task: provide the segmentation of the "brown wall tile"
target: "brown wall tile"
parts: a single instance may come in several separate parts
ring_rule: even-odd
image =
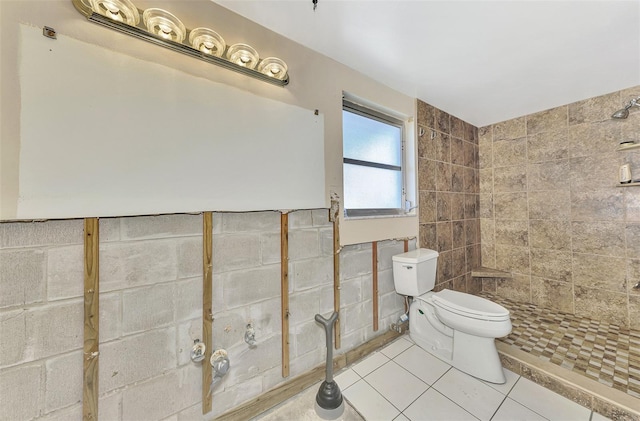
[[[560,311],[572,313],[574,310],[574,301],[573,289],[571,283],[540,278],[532,276],[531,280],[532,292],[532,300],[534,304],[547,308],[555,309]]]
[[[435,128],[439,131],[448,134],[450,133],[450,115],[443,111],[436,108],[435,111]]]
[[[419,219],[420,223],[424,223],[435,222],[437,218],[437,197],[435,192],[423,191],[419,191]]]
[[[623,326],[629,326],[627,299],[627,294],[607,291],[599,289],[593,289],[580,286],[575,286],[575,314],[579,316],[596,319]]]
[[[419,131],[421,127],[425,131],[423,135],[418,137],[418,157],[423,158],[436,159],[436,143],[435,139],[436,133],[433,129],[425,127],[426,126],[419,126]]]
[[[611,189],[601,190],[581,192],[571,192],[571,219],[575,221],[602,221],[606,220],[613,221],[622,221],[624,218],[624,200],[622,191]]]
[[[417,121],[419,125],[430,127],[434,127],[435,109],[434,107],[420,100],[417,100]]]
[[[451,165],[452,178],[451,181],[451,190],[454,192],[464,192],[464,167],[457,165]]]
[[[572,283],[572,255],[570,251],[566,251],[532,248],[530,256],[531,262],[531,275],[536,277]]]
[[[437,132],[433,140],[432,140],[435,146],[435,155],[434,159],[440,161],[450,163],[451,161],[451,143],[449,135]]]
[[[436,228],[436,223],[430,223],[428,224],[420,224],[419,229],[419,237],[420,247],[432,249],[437,249]]]
[[[440,222],[436,224],[437,251],[441,252],[453,249],[452,226],[451,222]]]
[[[621,136],[621,126],[618,121],[607,120],[606,121],[594,123],[587,123],[570,126],[568,129],[568,145],[570,157],[576,157],[592,155],[610,154],[618,145],[623,138]]]
[[[493,137],[494,141],[506,139],[516,139],[522,137],[526,135],[526,121],[524,116],[517,118],[498,123],[493,125]]]
[[[573,253],[573,280],[575,285],[583,286],[589,288],[600,289],[617,292],[627,292],[626,278],[627,276],[626,259],[618,257],[596,255],[592,254]]]
[[[579,157],[570,159],[570,171],[569,178],[570,188],[574,191],[579,191],[603,189],[610,189],[619,183],[618,172],[619,167],[622,163],[617,155],[611,154],[605,154],[607,155]]]
[[[451,220],[460,220],[465,219],[465,193],[451,193]]]
[[[436,191],[445,191],[449,192],[452,188],[452,168],[451,164],[443,162],[436,162]]]
[[[569,104],[568,109],[569,123],[570,125],[588,122],[598,122],[610,119],[611,114],[624,106],[620,99],[620,93],[616,92],[611,94],[600,96]]]
[[[504,279],[498,278],[496,281],[496,293],[505,298],[521,302],[532,302],[531,297],[531,281],[529,275],[514,274],[513,279]]]
[[[526,167],[519,165],[517,166],[500,167],[494,169],[493,184],[494,192],[498,193],[511,192],[519,192],[527,190],[527,176]]]
[[[419,190],[427,190],[436,191],[436,161],[430,160],[431,159],[419,158],[419,166],[420,170],[418,173],[419,186]]]
[[[624,228],[620,223],[596,221],[598,222],[572,222],[572,244],[574,252],[600,254],[614,256],[624,256],[625,250],[625,237]]]
[[[465,165],[464,144],[465,143],[462,139],[452,136],[450,142],[451,152],[450,150],[451,156],[451,163],[458,165]]]
[[[496,244],[523,246],[528,246],[528,221],[520,220],[520,221],[496,219],[495,222],[495,240]]]
[[[529,215],[529,219],[542,219],[569,220],[571,216],[571,194],[569,190],[555,190],[550,191],[537,191],[528,193]]]
[[[527,135],[534,135],[543,132],[555,131],[559,129],[566,128],[568,125],[568,110],[567,106],[563,106],[532,114],[526,117]]]
[[[479,200],[479,194],[473,194],[465,193],[464,198],[465,196],[464,205],[464,219],[477,219],[480,217],[479,212],[479,208],[480,204]]]
[[[570,173],[569,160],[565,159],[563,160],[549,161],[537,164],[531,164],[527,166],[528,191],[553,190],[565,190],[569,189],[570,185],[568,177]]]
[[[567,138],[569,133],[566,128],[552,131],[527,136],[527,155],[529,163],[534,163],[569,158],[569,151]]]
[[[531,247],[553,250],[571,250],[572,242],[572,228],[569,221],[547,220],[529,220],[529,239]]]
[[[494,141],[493,144],[493,164],[494,168],[503,166],[522,165],[526,165],[527,159],[526,151],[527,139],[524,137],[519,139]]]
[[[446,192],[436,192],[436,217],[437,221],[451,221],[452,196],[451,198],[452,193]]]
[[[530,253],[528,247],[513,246],[496,244],[496,269],[507,271],[520,274],[530,274]]]
[[[496,218],[501,219],[524,220],[528,219],[527,192],[520,192],[518,193],[495,193],[493,198],[494,202],[494,214]]]

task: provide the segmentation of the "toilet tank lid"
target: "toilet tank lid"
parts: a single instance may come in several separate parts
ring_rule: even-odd
[[[417,263],[437,258],[439,254],[437,251],[424,248],[420,248],[408,252],[392,256],[392,260],[397,262],[408,263]]]

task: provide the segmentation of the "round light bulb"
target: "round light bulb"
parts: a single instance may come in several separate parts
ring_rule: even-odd
[[[125,23],[132,26],[138,25],[140,18],[138,10],[129,0],[90,0],[90,4],[93,11],[113,20]]]
[[[255,68],[259,60],[259,56],[256,50],[250,46],[246,44],[235,44],[228,48],[227,54],[227,58],[232,62],[238,65],[251,69]]]
[[[226,47],[226,44],[223,38],[213,30],[206,28],[200,27],[192,30],[189,35],[189,42],[192,47],[206,54],[221,57]]]
[[[286,63],[282,60],[278,58],[274,57],[268,57],[263,60],[260,64],[257,70],[266,75],[283,81],[286,77],[288,69]]]
[[[181,21],[175,16],[169,12],[158,8],[148,8],[143,13],[143,21],[148,31],[163,38],[177,42],[181,42],[185,39],[186,33],[186,29]]]

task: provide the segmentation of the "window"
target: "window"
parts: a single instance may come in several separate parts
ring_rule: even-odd
[[[343,179],[345,216],[351,217],[398,215],[404,214],[403,205],[405,197],[403,164],[404,124],[401,120],[349,101],[345,99],[343,103]]]

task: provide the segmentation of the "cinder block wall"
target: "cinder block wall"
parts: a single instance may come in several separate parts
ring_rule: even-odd
[[[202,215],[168,215],[148,217],[105,218],[100,220],[100,419],[197,419],[201,417],[201,368],[188,358],[194,340],[202,337]],[[83,225],[81,220],[0,223],[0,420],[52,419],[80,419],[82,415],[83,265]],[[250,213],[214,213],[213,347],[228,349],[232,370],[215,390],[211,418],[286,381],[281,375],[280,253],[280,212],[254,212]],[[332,229],[326,209],[293,212],[289,215],[290,285],[290,364],[291,378],[325,362],[324,331],[313,320],[315,313],[330,314],[333,308],[333,286]],[[341,252],[341,354],[386,331],[403,311],[402,297],[394,293],[390,256],[404,251],[402,241],[378,242],[380,329],[373,333],[372,302],[372,260],[370,244],[347,246]],[[253,323],[258,346],[252,350],[243,340],[247,323]]]

